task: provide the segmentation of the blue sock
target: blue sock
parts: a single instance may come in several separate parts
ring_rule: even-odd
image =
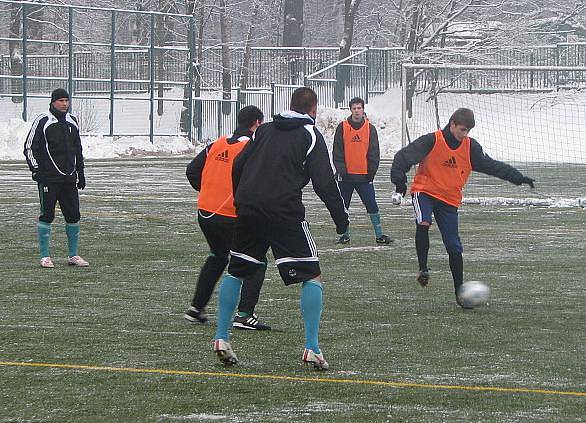
[[[377,211],[377,213],[369,213],[369,215],[373,228],[374,229],[376,238],[382,237],[383,233],[381,223],[380,215]]]
[[[235,311],[239,300],[241,287],[242,287],[242,280],[227,273],[222,280],[219,288],[218,301],[217,327],[214,339],[222,339],[229,342],[229,330],[232,324]]]
[[[320,354],[318,339],[320,322],[323,305],[322,299],[323,289],[322,283],[313,279],[303,282],[302,286],[300,303],[302,315],[304,320],[306,342],[304,347],[312,350],[316,353]]]
[[[37,227],[39,247],[40,251],[41,257],[50,257],[50,248],[51,228],[51,224],[43,221],[39,221]]]
[[[80,230],[79,223],[66,223],[65,228],[67,236],[68,242],[69,257],[72,257],[78,255],[78,250],[79,234]]]

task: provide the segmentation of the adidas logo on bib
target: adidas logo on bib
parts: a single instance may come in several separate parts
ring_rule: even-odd
[[[448,160],[444,161],[443,166],[452,168],[456,168],[458,167],[456,161],[455,157],[453,156]]]
[[[228,154],[228,150],[226,150],[222,152],[218,154],[217,153],[215,160],[223,161],[224,162],[228,162],[229,160]]]

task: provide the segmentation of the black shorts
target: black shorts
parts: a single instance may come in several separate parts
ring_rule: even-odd
[[[232,275],[239,278],[244,278],[257,271],[259,265],[264,265],[264,260],[267,250],[271,247],[280,274],[286,285],[303,282],[315,278],[321,274],[316,244],[311,236],[308,223],[304,221],[268,221],[267,219],[241,216],[236,221],[228,271]]]
[[[75,183],[52,183],[46,184],[38,183],[38,187],[40,204],[40,213],[39,220],[48,223],[53,222],[55,215],[55,207],[58,202],[66,223],[77,223],[80,219],[80,211],[78,189]]]
[[[234,225],[236,218],[211,213],[204,210],[198,210],[198,222],[209,246],[212,254],[220,259],[224,259],[227,264],[229,255]]]

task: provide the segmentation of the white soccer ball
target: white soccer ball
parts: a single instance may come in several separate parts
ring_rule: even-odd
[[[458,291],[458,296],[462,307],[467,308],[474,308],[487,304],[490,294],[490,288],[482,282],[476,281],[470,281],[462,284]]]
[[[397,205],[401,205],[403,197],[400,193],[394,192],[391,197],[391,200],[392,204]]]

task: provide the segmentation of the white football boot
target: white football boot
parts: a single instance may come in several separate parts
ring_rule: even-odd
[[[313,351],[313,350],[305,348],[303,354],[302,358],[303,362],[309,365],[312,365],[315,369],[320,370],[325,370],[329,369],[329,365],[327,361],[326,361],[322,352],[318,354]]]
[[[213,343],[213,349],[216,355],[221,362],[226,366],[231,366],[237,364],[238,360],[236,355],[232,349],[230,343],[222,339],[216,339],[212,341]]]

